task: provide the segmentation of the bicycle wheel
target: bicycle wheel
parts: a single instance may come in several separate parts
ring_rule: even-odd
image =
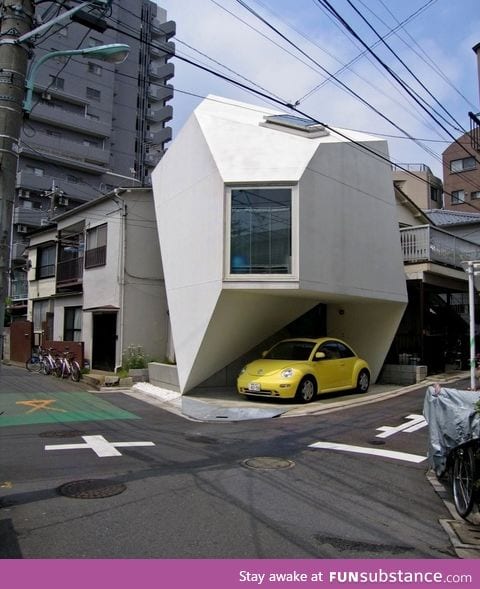
[[[476,468],[474,452],[471,446],[466,446],[456,450],[454,455],[453,464],[452,489],[455,507],[458,513],[462,518],[466,518],[470,513],[474,505],[476,492],[475,486]]]
[[[60,359],[56,364],[54,369],[54,373],[56,377],[61,378],[63,377],[63,363]]]
[[[31,372],[38,372],[41,370],[42,364],[41,366],[41,361],[39,356],[35,354],[34,354],[27,360],[26,364],[26,368]]]
[[[81,372],[80,367],[77,361],[73,361],[71,365],[71,379],[76,382],[80,382],[79,381],[81,377]]]
[[[47,358],[43,358],[40,363],[41,365],[41,370],[42,374],[46,375],[50,374],[51,370],[51,368]]]

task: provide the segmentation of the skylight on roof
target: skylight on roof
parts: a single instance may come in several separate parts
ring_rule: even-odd
[[[282,130],[311,137],[316,137],[328,135],[328,132],[323,125],[311,119],[292,115],[284,114],[286,115],[274,115],[266,116],[262,126],[279,128],[279,127],[283,128]]]

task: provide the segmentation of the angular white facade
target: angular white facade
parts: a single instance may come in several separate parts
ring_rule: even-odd
[[[371,364],[374,380],[377,376],[401,318],[407,300],[390,165],[361,146],[388,156],[386,142],[358,132],[342,131],[349,140],[332,131],[325,133],[313,126],[292,126],[287,118],[279,124],[265,118],[277,114],[255,106],[217,98],[201,102],[155,170],[152,179],[166,289],[181,392],[187,392],[319,303],[327,304],[327,334],[344,338]]]

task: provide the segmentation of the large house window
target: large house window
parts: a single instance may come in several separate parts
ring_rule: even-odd
[[[87,233],[87,239],[85,257],[85,268],[90,268],[105,265],[106,263],[107,230],[107,223],[88,230]]]
[[[37,280],[41,279],[55,276],[55,271],[56,249],[55,245],[49,245],[51,246],[42,247],[38,248],[37,253],[37,259],[36,276]]]
[[[74,341],[79,342],[82,338],[82,307],[65,307],[64,312],[64,341]]]
[[[285,187],[262,188],[253,188],[231,189],[230,260],[230,274],[292,274],[292,189]]]
[[[452,160],[450,163],[450,172],[460,172],[475,169],[475,157],[468,157],[462,159]]]

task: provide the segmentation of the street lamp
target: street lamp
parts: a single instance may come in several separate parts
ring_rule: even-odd
[[[23,105],[23,109],[25,113],[29,114],[32,109],[33,93],[36,75],[39,68],[46,61],[53,58],[78,55],[80,56],[117,64],[122,63],[127,58],[130,49],[129,45],[123,44],[109,44],[80,49],[49,52],[33,63],[30,73],[26,82],[26,95]]]
[[[464,261],[462,265],[468,276],[469,298],[469,317],[470,339],[470,387],[472,391],[476,391],[476,366],[475,317],[475,286],[474,281],[476,275],[480,274],[480,261]]]

